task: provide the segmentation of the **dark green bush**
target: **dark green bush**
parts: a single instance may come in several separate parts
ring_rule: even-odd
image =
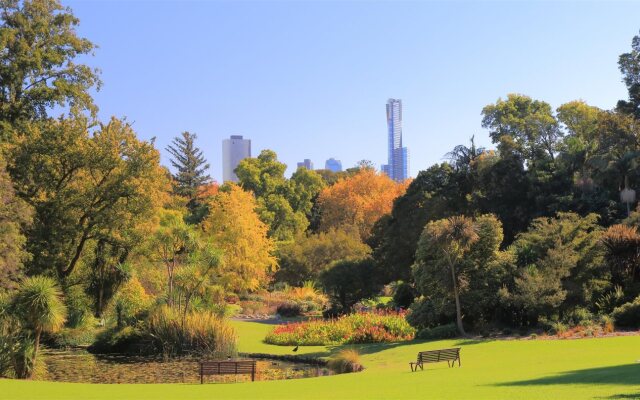
[[[120,329],[114,328],[105,330],[98,334],[94,343],[89,347],[89,351],[93,353],[151,353],[154,351],[152,347],[148,345],[150,338],[142,330],[130,326],[126,326]]]
[[[429,340],[436,340],[452,338],[457,336],[458,332],[457,328],[454,323],[439,326],[432,328],[426,328],[419,331],[416,335],[416,339]]]
[[[438,316],[432,302],[422,299],[411,305],[410,310],[406,318],[408,323],[419,330],[421,329],[430,328],[438,325]]]
[[[631,328],[636,328],[640,327],[640,295],[632,301],[614,309],[611,315],[615,322],[616,326]]]
[[[409,284],[403,282],[397,286],[395,292],[393,296],[393,302],[396,306],[401,308],[406,309],[413,303],[416,295],[415,289]]]
[[[277,306],[277,314],[283,317],[293,317],[300,316],[303,311],[303,307],[299,303],[292,301],[287,301]]]

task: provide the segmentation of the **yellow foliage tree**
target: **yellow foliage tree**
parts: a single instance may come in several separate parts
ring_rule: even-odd
[[[252,193],[245,191],[235,184],[227,184],[213,197],[209,205],[209,215],[203,222],[202,227],[205,234],[211,238],[216,246],[223,250],[222,284],[229,290],[255,290],[267,284],[277,266],[276,260],[273,254],[275,247],[274,242],[267,236],[268,226],[261,221],[255,211],[256,202]]]
[[[321,216],[320,226],[322,230],[326,231],[332,228],[341,228],[349,226],[356,227],[362,240],[367,239],[371,234],[371,230],[376,221],[385,214],[391,212],[393,200],[405,192],[408,182],[402,183],[395,182],[385,175],[377,173],[372,168],[363,168],[354,175],[341,179],[333,185],[325,188],[320,194],[318,200]]]

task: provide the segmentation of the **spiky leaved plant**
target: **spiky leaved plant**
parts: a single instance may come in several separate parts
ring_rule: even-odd
[[[25,328],[33,332],[33,355],[31,364],[35,366],[39,349],[41,334],[44,332],[55,332],[62,328],[66,320],[67,310],[62,297],[62,293],[55,281],[51,278],[43,276],[35,276],[23,279],[13,300],[13,305],[15,314],[22,321]],[[33,368],[27,374],[26,378],[31,378],[33,374]]]

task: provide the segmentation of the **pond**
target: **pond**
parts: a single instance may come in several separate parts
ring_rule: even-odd
[[[47,369],[45,374],[41,379],[50,381],[88,383],[200,383],[198,359],[186,358],[164,360],[160,357],[123,355],[119,354],[92,354],[80,348],[70,350],[47,350],[42,353]],[[326,367],[307,363],[282,361],[275,359],[258,359],[256,380],[275,380],[305,378],[330,375],[334,373]],[[250,375],[205,376],[205,383],[215,383],[242,382],[251,380]]]

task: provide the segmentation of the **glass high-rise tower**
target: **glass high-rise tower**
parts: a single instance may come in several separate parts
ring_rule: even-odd
[[[388,164],[382,166],[382,171],[388,175],[392,179],[399,182],[406,180],[409,176],[409,156],[408,149],[402,146],[402,100],[398,99],[389,99],[386,105],[386,109],[388,133]]]

